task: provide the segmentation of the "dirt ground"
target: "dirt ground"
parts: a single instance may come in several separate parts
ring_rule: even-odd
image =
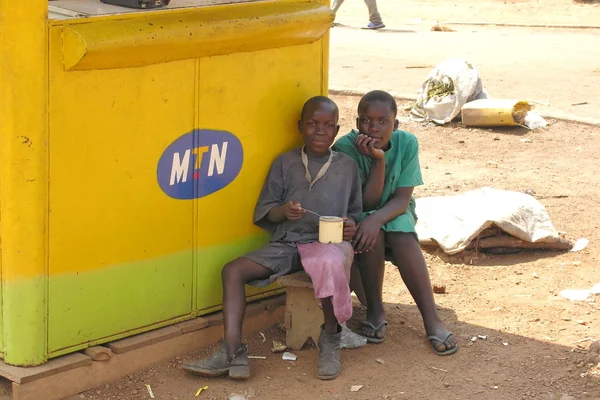
[[[198,399],[223,399],[230,393],[251,393],[258,399],[491,399],[560,399],[567,394],[579,399],[600,399],[600,375],[595,374],[599,360],[587,352],[592,341],[574,342],[591,337],[600,340],[600,302],[572,302],[557,295],[565,288],[589,288],[600,281],[597,244],[600,240],[597,215],[600,204],[600,165],[597,161],[599,128],[552,120],[549,129],[530,132],[520,128],[497,130],[468,129],[457,125],[438,127],[402,122],[401,127],[416,134],[420,142],[422,170],[426,184],[416,190],[416,196],[449,195],[484,186],[519,191],[532,190],[548,210],[557,230],[564,231],[569,239],[588,238],[591,244],[583,251],[574,253],[532,252],[510,255],[460,254],[451,258],[437,251],[425,252],[433,284],[446,284],[447,294],[435,296],[441,315],[460,342],[460,352],[448,357],[438,357],[429,348],[418,311],[395,269],[389,265],[386,275],[384,298],[389,326],[388,340],[383,344],[342,351],[342,374],[334,381],[320,381],[315,376],[318,349],[310,346],[296,353],[299,360],[290,363],[268,350],[273,339],[283,340],[284,333],[276,328],[264,332],[266,343],[257,334],[247,338],[252,355],[267,356],[266,360],[252,360],[252,378],[245,382],[234,382],[224,378],[204,379],[189,375],[181,369],[182,359],[175,359],[73,398],[104,400],[150,399],[144,384],[150,384],[157,399],[180,400],[193,398],[199,387],[210,386]],[[352,127],[357,97],[335,97],[341,109],[343,133]],[[364,316],[364,309],[355,301],[354,323]],[[358,392],[350,392],[351,385],[364,385]],[[470,338],[479,335],[488,336],[473,343]],[[189,354],[187,358],[202,357],[205,353]]]
[[[444,284],[448,293],[435,296],[441,315],[459,341],[460,351],[449,357],[438,357],[430,350],[419,314],[396,269],[389,265],[383,293],[389,325],[387,342],[342,352],[342,374],[334,381],[324,382],[315,377],[318,349],[308,346],[296,353],[299,359],[292,363],[269,351],[271,339],[284,340],[284,332],[276,328],[263,332],[268,340],[264,344],[259,334],[246,338],[252,355],[267,356],[267,360],[252,359],[252,379],[243,383],[221,378],[208,380],[189,375],[180,368],[184,359],[202,357],[212,349],[165,362],[72,398],[96,400],[150,400],[145,384],[150,384],[157,400],[225,399],[229,393],[255,394],[257,399],[329,399],[333,400],[472,399],[506,400],[521,399],[567,400],[566,394],[578,399],[600,399],[600,374],[597,355],[589,352],[590,338],[600,339],[600,295],[595,302],[572,302],[557,295],[563,288],[589,288],[600,281],[599,256],[600,165],[596,157],[600,150],[600,128],[552,120],[548,129],[530,132],[523,129],[468,129],[455,125],[438,127],[402,122],[400,127],[416,134],[420,142],[421,164],[425,185],[416,189],[415,196],[450,195],[485,186],[516,191],[532,190],[548,211],[556,228],[570,239],[587,238],[591,244],[583,251],[574,253],[532,252],[510,255],[462,254],[450,257],[428,249],[425,254],[433,284]],[[491,94],[498,97],[514,96],[549,101],[566,111],[597,117],[598,57],[593,57],[599,30],[524,29],[491,27],[480,28],[450,25],[459,32],[445,33],[439,38],[427,30],[435,21],[464,23],[600,25],[600,0],[492,0],[477,2],[470,0],[377,0],[389,32],[379,32],[375,42],[369,32],[352,30],[367,23],[367,10],[362,0],[346,0],[335,20],[344,26],[332,32],[332,53],[330,87],[350,88],[379,87],[409,94],[419,87],[428,69],[407,69],[415,65],[435,65],[448,55],[464,55],[478,65]],[[341,109],[343,133],[353,128],[357,97],[334,97]],[[525,49],[539,42],[554,63]],[[356,302],[353,323],[361,320],[365,310]],[[9,386],[0,385],[0,399],[8,398]],[[499,51],[478,52],[489,43]],[[569,109],[569,104],[584,100],[589,103]],[[359,392],[350,392],[351,385],[363,385]],[[210,388],[195,398],[197,389],[206,386]],[[570,86],[574,82],[582,83],[580,92]],[[427,44],[434,41],[439,46],[430,51]],[[480,335],[488,337],[471,342],[471,338]]]

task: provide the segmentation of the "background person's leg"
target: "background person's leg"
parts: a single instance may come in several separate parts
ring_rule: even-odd
[[[365,0],[365,3],[367,6],[369,14],[369,19],[370,23],[368,28],[373,29],[382,28],[386,26],[383,23],[382,19],[377,6],[376,0]]]
[[[337,13],[338,9],[340,8],[344,1],[345,0],[334,0],[332,4],[332,11],[335,13]]]

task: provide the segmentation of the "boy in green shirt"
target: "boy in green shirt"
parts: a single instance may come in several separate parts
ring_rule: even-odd
[[[360,100],[358,107],[357,131],[353,130],[335,143],[334,149],[347,154],[357,162],[363,187],[363,211],[353,243],[355,248],[362,284],[367,302],[367,316],[362,328],[362,333],[372,344],[385,341],[387,325],[382,297],[386,250],[389,250],[391,260],[398,268],[423,317],[425,329],[434,352],[439,355],[449,355],[459,350],[456,341],[441,321],[437,312],[426,264],[417,239],[415,228],[417,219],[413,194],[414,187],[423,184],[418,157],[418,142],[415,136],[407,132],[398,130],[397,107],[395,100],[389,93],[382,91],[371,91]]]

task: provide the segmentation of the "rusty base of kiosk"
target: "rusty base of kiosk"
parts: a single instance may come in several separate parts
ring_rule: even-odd
[[[122,378],[129,374],[157,363],[190,353],[216,343],[223,335],[223,313],[216,313],[109,343],[57,358],[37,367],[25,368],[11,366],[0,361],[0,375],[12,382],[12,400],[60,400]],[[285,294],[275,297],[248,304],[243,327],[245,336],[258,332],[283,321],[285,310]]]

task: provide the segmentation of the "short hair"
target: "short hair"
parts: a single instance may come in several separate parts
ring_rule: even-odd
[[[393,96],[387,92],[380,90],[373,90],[364,95],[359,102],[358,107],[358,112],[360,113],[361,108],[372,102],[377,102],[388,103],[394,115],[397,115],[397,104]]]
[[[325,96],[314,96],[305,102],[301,110],[300,119],[303,120],[305,116],[306,111],[310,106],[317,105],[325,104],[330,106],[334,111],[339,118],[339,110],[337,105],[334,101],[329,98]]]

